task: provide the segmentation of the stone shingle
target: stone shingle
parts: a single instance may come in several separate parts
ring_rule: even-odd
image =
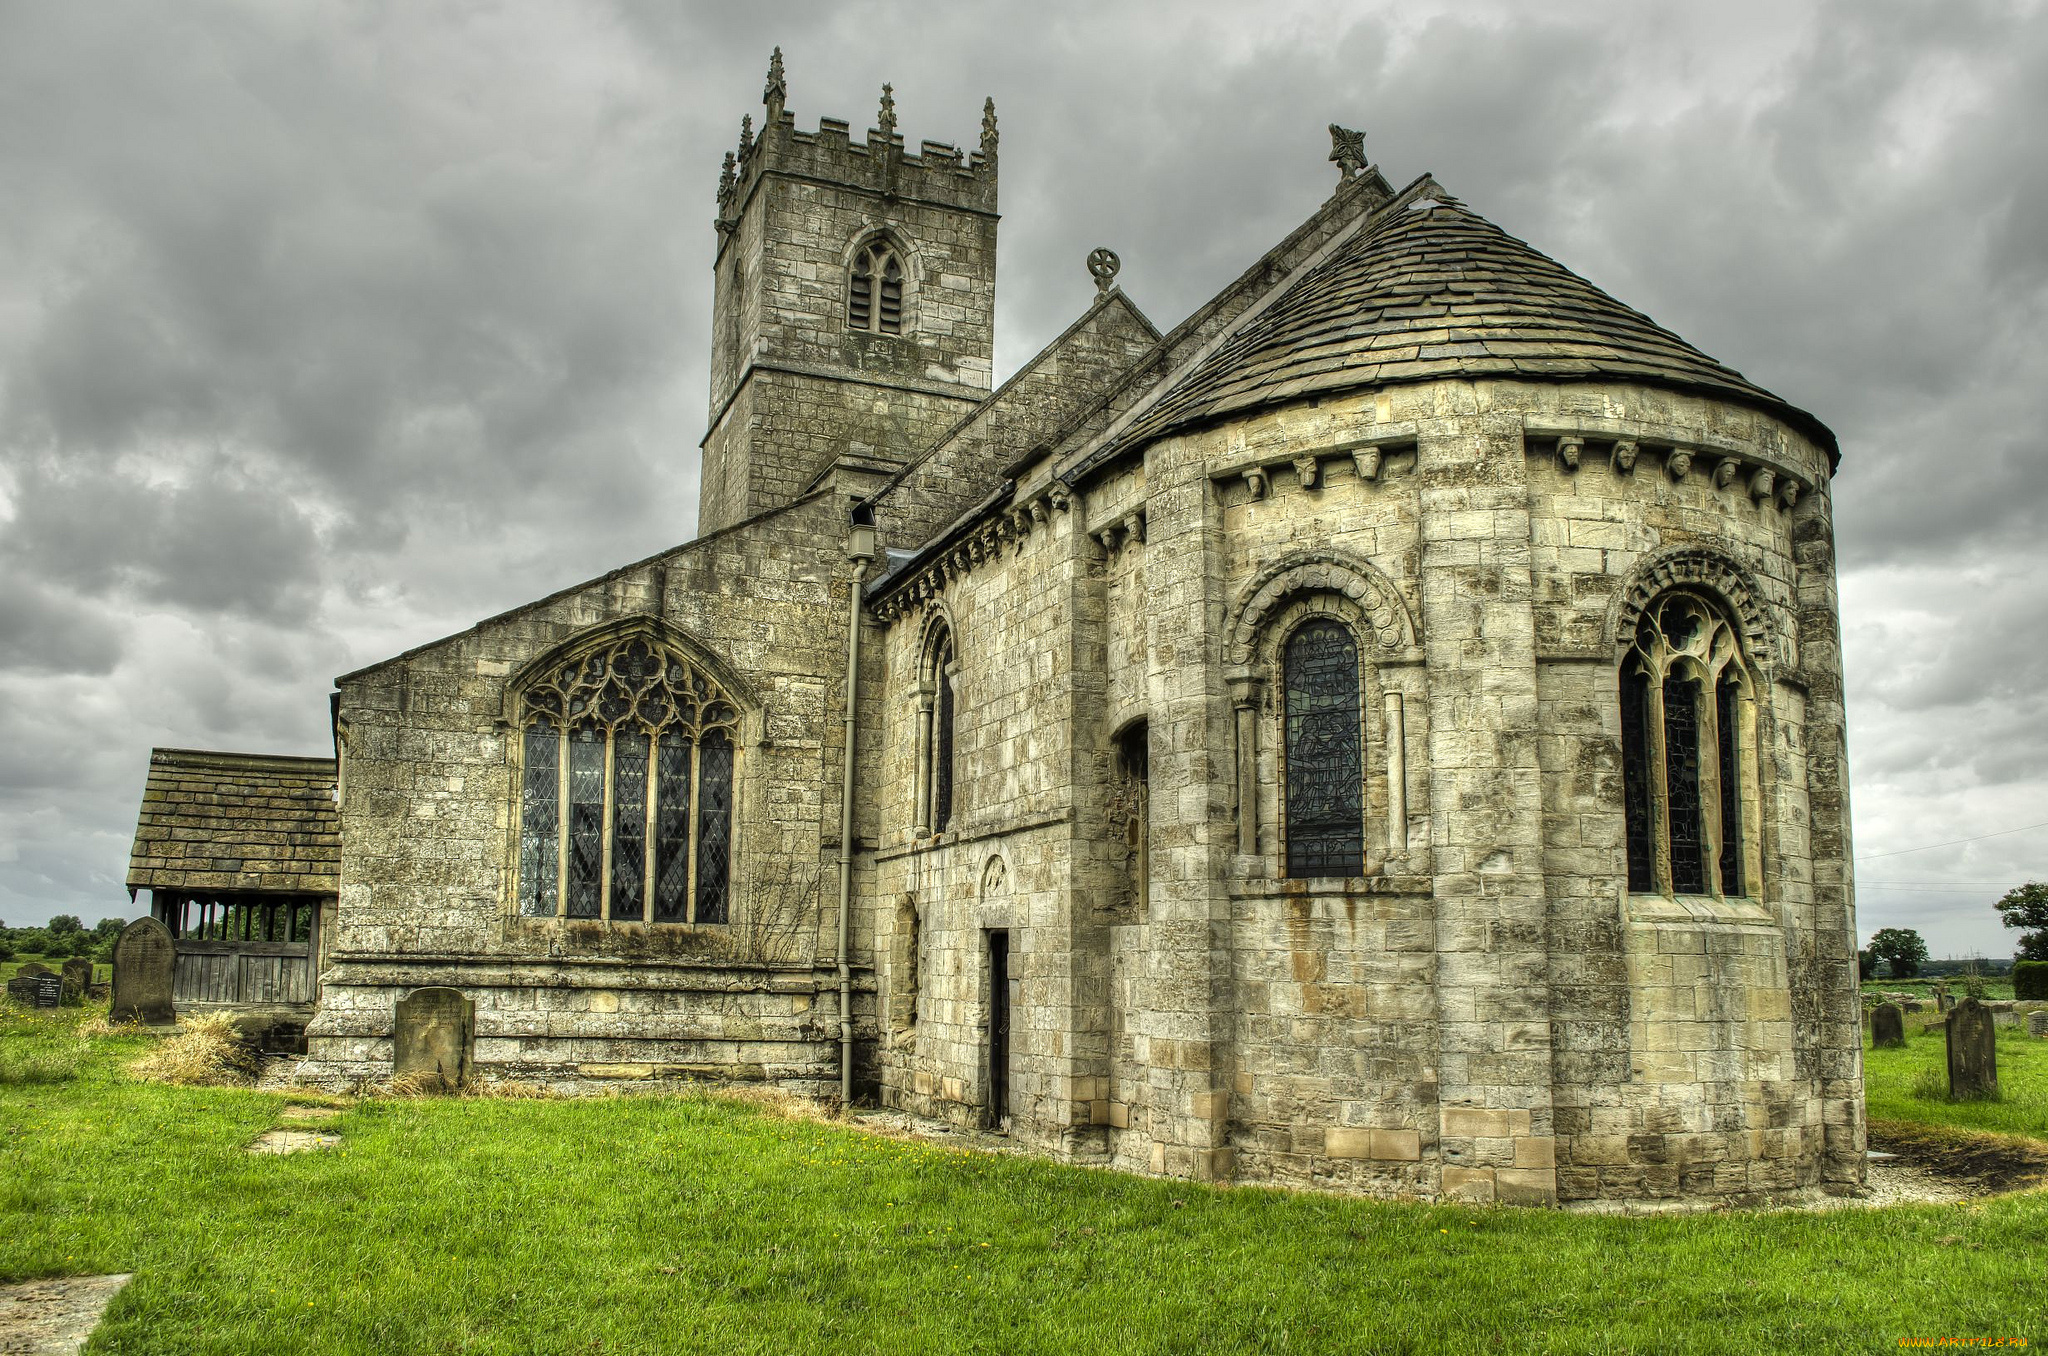
[[[336,760],[159,748],[153,749],[127,877],[129,889],[231,889],[331,893],[339,886],[340,824],[335,804]]]

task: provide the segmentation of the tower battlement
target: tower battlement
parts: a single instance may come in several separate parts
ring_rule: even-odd
[[[717,227],[722,238],[731,238],[749,200],[765,177],[779,174],[952,209],[994,215],[997,211],[997,130],[993,99],[986,100],[978,148],[969,151],[949,142],[922,140],[913,154],[896,126],[892,86],[884,85],[877,123],[856,141],[849,121],[822,116],[815,131],[801,130],[788,108],[779,47],[769,69],[761,131],[756,135],[750,118],[743,120],[739,147],[728,155],[719,183]]]

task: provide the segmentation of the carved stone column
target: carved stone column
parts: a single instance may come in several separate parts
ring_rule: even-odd
[[[933,683],[921,683],[916,690],[918,713],[916,728],[916,753],[912,779],[914,792],[914,834],[918,837],[928,836],[931,830],[933,717],[936,687]]]
[[[1257,674],[1242,669],[1229,676],[1236,727],[1236,773],[1238,820],[1238,852],[1248,854],[1257,852],[1257,815],[1258,797],[1257,778],[1256,715],[1263,680]]]
[[[1404,700],[1402,692],[1389,690],[1384,693],[1384,736],[1387,764],[1387,844],[1389,854],[1396,857],[1405,856],[1408,850],[1408,827],[1406,797],[1406,769]]]

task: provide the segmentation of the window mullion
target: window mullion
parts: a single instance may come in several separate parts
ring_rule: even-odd
[[[566,917],[570,844],[569,835],[570,810],[569,801],[569,724],[565,720],[558,735],[557,772],[558,787],[557,802],[557,826],[558,848],[556,856],[557,889],[556,894],[556,917]]]
[[[643,793],[644,833],[642,848],[643,863],[641,896],[642,920],[651,924],[658,916],[656,867],[658,862],[656,837],[658,829],[658,809],[660,801],[660,734],[650,729],[647,733],[647,763]]]

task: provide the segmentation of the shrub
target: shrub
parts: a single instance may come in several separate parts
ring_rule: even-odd
[[[2048,961],[2024,960],[2015,963],[2012,973],[2015,997],[2022,1000],[2048,1000]]]

